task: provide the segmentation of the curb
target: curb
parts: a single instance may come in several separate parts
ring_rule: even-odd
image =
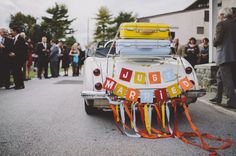
[[[236,117],[236,112],[228,108],[225,108],[221,106],[214,104],[213,104],[207,100],[202,98],[198,98],[198,102],[199,101],[214,108],[220,112],[224,113],[228,115],[230,115]]]

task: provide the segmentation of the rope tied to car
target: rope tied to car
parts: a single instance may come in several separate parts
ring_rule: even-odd
[[[130,137],[138,138],[142,137],[143,138],[153,139],[168,138],[178,138],[185,143],[198,147],[204,150],[209,151],[209,155],[213,156],[217,155],[217,151],[226,149],[232,146],[234,140],[230,139],[223,139],[219,137],[214,136],[207,133],[201,133],[197,126],[193,122],[190,115],[187,105],[187,97],[179,97],[171,100],[163,101],[156,102],[151,104],[147,103],[132,102],[130,101],[124,100],[115,104],[110,104],[110,108],[112,109],[114,118],[115,119],[115,123],[117,127],[121,132],[121,133],[126,135]],[[178,123],[178,117],[177,108],[182,107],[184,111],[185,116],[192,131],[193,132],[183,132],[179,130]],[[205,141],[209,140],[223,143],[220,145],[215,147],[210,145]],[[136,121],[138,120],[137,117],[141,117],[141,123],[137,127]],[[171,124],[171,116],[170,109],[173,110],[173,121]],[[194,142],[192,138],[199,138],[199,143]],[[155,116],[156,120],[152,120]],[[137,114],[138,113],[141,115],[137,116]],[[126,120],[126,116],[128,117]]]

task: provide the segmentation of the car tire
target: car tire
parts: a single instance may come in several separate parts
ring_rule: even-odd
[[[177,103],[176,111],[177,115],[182,115],[184,112],[184,108],[178,104]],[[172,117],[174,117],[174,108],[170,105],[169,104],[169,109]],[[188,106],[188,105],[187,104],[187,106]]]
[[[93,107],[93,104],[94,100],[87,100],[88,104],[87,104],[85,100],[84,102],[85,112],[89,115],[94,115],[98,113],[98,109]]]

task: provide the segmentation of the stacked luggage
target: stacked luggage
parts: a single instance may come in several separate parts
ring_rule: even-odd
[[[145,23],[124,23],[121,25],[120,32],[120,37],[121,38],[116,41],[116,53],[121,55],[122,56],[157,56],[169,55],[170,53],[169,29],[169,26],[165,24]]]

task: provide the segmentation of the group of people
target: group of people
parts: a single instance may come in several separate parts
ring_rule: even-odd
[[[192,37],[191,37],[186,45],[181,45],[178,38],[176,38],[172,41],[171,48],[171,53],[175,55],[179,55],[185,58],[193,67],[198,64],[203,64],[208,63],[209,57],[209,39],[207,38],[203,38],[200,42],[200,44],[197,44],[197,42],[196,38]]]
[[[34,46],[30,38],[26,37],[25,33],[23,33],[19,27],[13,27],[10,33],[8,33],[8,30],[4,28],[0,28],[0,83],[0,88],[4,87],[7,89],[15,88],[14,89],[25,89],[24,81],[30,80],[30,73],[33,62],[37,72],[37,77],[41,80],[43,76],[46,79],[51,78],[55,78],[59,76],[60,68],[60,64],[64,71],[64,76],[68,76],[68,70],[71,63],[73,70],[73,76],[79,76],[79,72],[82,65],[85,59],[85,52],[81,48],[79,43],[75,43],[70,49],[61,41],[57,41],[51,40],[49,44],[47,41],[47,37],[43,36],[41,41]],[[11,74],[13,77],[15,86],[11,87],[12,84],[11,79]],[[51,76],[50,77],[48,69],[50,65]]]
[[[217,92],[216,96],[212,99],[209,100],[215,104],[221,104],[222,100],[223,91],[225,91],[228,99],[227,102],[227,107],[236,109],[236,95],[234,90],[235,86],[233,78],[233,71],[236,66],[236,11],[231,8],[222,8],[219,11],[218,19],[219,17],[219,22],[216,27],[215,37],[213,41],[213,45],[216,49],[216,63],[219,68],[218,69],[216,77],[217,81]],[[180,45],[178,38],[174,39],[172,43],[171,49],[173,54],[179,55],[185,58],[193,67],[198,64],[203,64],[208,63],[209,55],[209,42],[208,38],[203,38],[200,44],[197,44],[197,40],[193,37],[191,37],[186,45]]]
[[[64,70],[64,76],[68,76],[68,70],[71,62],[73,71],[73,76],[79,76],[79,72],[83,63],[85,59],[85,52],[81,50],[80,44],[78,43],[74,43],[71,48],[69,48],[61,41],[56,42],[53,40],[50,41],[50,43],[47,43],[47,39],[46,37],[42,37],[42,41],[37,44],[36,52],[34,53],[35,61],[37,68],[37,76],[40,80],[44,76],[45,79],[51,78],[48,75],[48,68],[50,64],[51,77],[55,78],[59,76],[60,70],[60,65],[62,61],[62,66],[61,66]]]
[[[22,70],[24,65],[26,61],[27,53],[27,49],[28,49],[24,38],[20,34],[21,32],[19,28],[15,27],[11,29],[11,36],[7,36],[9,35],[7,29],[1,28],[0,31],[0,74],[1,72],[0,81],[0,86],[2,86],[9,90],[11,84],[10,81],[10,70],[13,76],[15,85],[14,89],[21,89],[25,88],[24,83],[23,73]]]

